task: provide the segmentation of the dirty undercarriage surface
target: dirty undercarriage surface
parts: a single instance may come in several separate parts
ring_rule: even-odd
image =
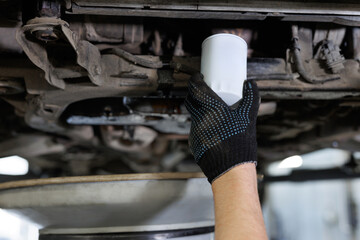
[[[360,99],[360,3],[356,1],[328,1],[327,5],[319,1],[226,1],[146,1],[84,0],[14,1],[0,0],[0,156],[21,155],[30,161],[31,177],[140,172],[183,171],[198,171],[187,148],[187,136],[190,126],[190,117],[184,106],[183,101],[187,93],[187,82],[192,74],[200,69],[201,42],[207,37],[216,33],[232,33],[244,38],[248,44],[248,79],[256,79],[262,99],[258,121],[258,137],[260,170],[268,163],[291,155],[304,153],[326,147],[337,147],[353,151],[359,147]]]

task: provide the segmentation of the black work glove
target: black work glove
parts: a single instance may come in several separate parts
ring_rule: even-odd
[[[195,160],[207,177],[210,183],[234,167],[241,164],[248,163],[257,163],[256,121],[259,105],[259,95],[257,86],[254,81],[244,81],[243,98],[231,108],[204,82],[202,74],[195,74],[189,82],[189,92],[185,101],[185,105],[191,115],[192,120],[189,141],[190,150],[194,156]]]

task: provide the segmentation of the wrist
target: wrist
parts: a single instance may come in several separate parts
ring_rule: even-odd
[[[249,163],[256,163],[257,157],[257,151],[256,137],[255,133],[254,128],[250,129],[243,134],[236,135],[232,136],[213,146],[204,153],[201,157],[197,163],[201,168],[204,173],[208,178],[208,181],[212,184],[214,180],[218,178],[232,169],[237,166]]]
[[[227,171],[221,175],[212,182],[212,187],[214,188],[215,187],[224,185],[243,184],[249,185],[250,184],[257,185],[257,181],[256,166],[255,162],[253,162],[249,161],[249,162],[240,163]]]

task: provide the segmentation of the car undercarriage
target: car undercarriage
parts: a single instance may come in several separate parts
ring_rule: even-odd
[[[354,151],[359,147],[360,99],[360,4],[356,1],[329,1],[326,5],[319,1],[235,1],[150,1],[90,1],[82,0],[16,1],[0,0],[0,152],[0,156],[21,155],[30,161],[31,173],[28,177],[45,177],[91,175],[116,173],[173,172],[198,171],[189,151],[187,142],[191,120],[183,102],[187,93],[187,82],[193,74],[200,70],[201,43],[206,37],[216,33],[232,33],[245,39],[248,45],[248,78],[256,81],[262,98],[257,125],[259,167],[261,172],[267,164],[295,154],[301,154],[328,147],[333,147]]]

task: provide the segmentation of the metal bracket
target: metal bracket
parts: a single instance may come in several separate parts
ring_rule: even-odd
[[[45,42],[54,41],[62,37],[66,39],[71,46],[75,50],[77,57],[77,64],[84,68],[87,71],[90,81],[96,85],[101,85],[105,82],[102,74],[101,59],[101,55],[97,47],[93,45],[88,41],[80,40],[76,34],[70,30],[68,23],[60,19],[50,18],[35,18],[28,21],[26,25],[21,28],[17,31],[16,38],[18,42],[22,47],[24,51],[32,62],[38,67],[42,69],[45,73],[45,78],[49,84],[58,88],[65,89],[65,82],[55,73],[55,68],[48,59],[48,55],[44,45],[30,40],[26,37],[29,33],[34,35],[40,40]]]
[[[324,42],[321,48],[321,52],[326,62],[327,67],[333,72],[331,73],[338,73],[342,70],[344,69],[344,64],[345,60],[344,56],[340,53],[340,49],[338,45],[336,45],[331,41],[324,41]]]

